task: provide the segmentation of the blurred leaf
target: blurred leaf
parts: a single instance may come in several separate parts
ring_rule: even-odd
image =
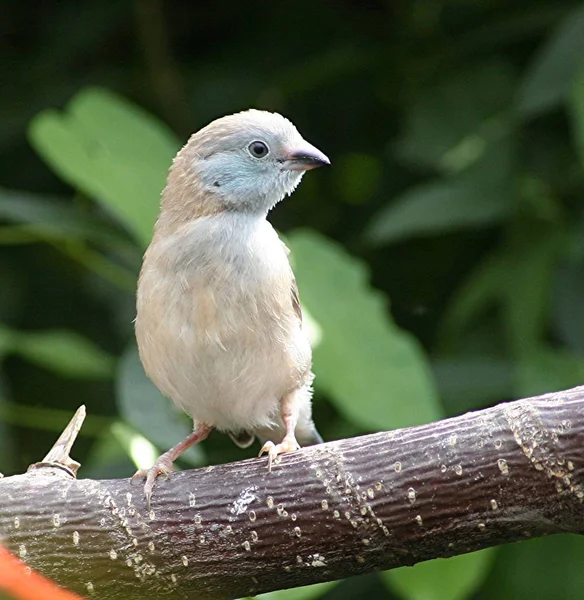
[[[405,600],[463,600],[470,597],[482,584],[486,578],[490,570],[497,551],[494,547],[480,551],[461,555],[446,559],[438,559],[419,563],[411,567],[405,567],[381,573],[389,588],[396,592]]]
[[[449,231],[474,227],[484,227],[500,221],[512,212],[515,206],[513,191],[512,172],[512,145],[509,139],[491,146],[481,159],[458,175],[444,180],[411,188],[390,203],[375,216],[367,231],[368,238],[375,243],[394,243],[414,236],[443,233]]]
[[[15,350],[20,355],[42,367],[55,371],[66,377],[93,378],[108,378],[112,376],[114,362],[113,358],[87,339],[72,331],[60,330],[51,330],[40,332],[20,332]]]
[[[509,259],[507,272],[504,277],[502,291],[503,295],[504,317],[510,347],[515,356],[529,351],[537,345],[544,334],[548,316],[548,308],[551,297],[554,273],[563,236],[546,225],[540,228],[526,226],[520,233],[522,237],[515,246],[509,248],[507,254]],[[537,243],[532,242],[537,238]]]
[[[179,410],[173,406],[172,402],[164,397],[145,374],[136,347],[131,344],[120,361],[116,387],[118,405],[120,412],[126,421],[149,439],[159,448],[165,451],[185,438],[192,430]],[[203,450],[200,445],[195,445],[181,455],[181,459],[191,465],[197,466],[203,464],[205,459]]]
[[[0,219],[29,225],[28,231],[35,233],[41,238],[76,238],[95,241],[110,245],[117,243],[128,243],[127,239],[103,220],[94,215],[89,215],[76,208],[71,202],[65,202],[49,196],[0,188]]]
[[[109,91],[97,88],[88,88],[77,94],[70,102],[64,114],[54,110],[44,111],[34,118],[29,128],[31,143],[39,153],[63,179],[103,204],[125,224],[141,245],[145,246],[151,238],[153,225],[159,209],[160,194],[170,165],[179,145],[173,134],[163,125],[141,109]]]
[[[451,408],[448,414],[459,414],[466,411],[480,408],[510,396],[513,391],[514,376],[513,364],[508,360],[481,354],[473,356],[467,354],[461,355],[439,357],[433,360],[433,369],[438,388],[444,405]]]
[[[531,66],[527,71],[519,92],[518,103],[519,110],[528,116],[534,116],[554,108],[565,101],[571,91],[576,74],[584,67],[584,6],[579,4],[563,21],[553,34],[549,40],[539,51]]]
[[[568,239],[567,240],[567,246],[565,256],[571,260],[584,264],[584,213],[582,213],[574,225],[575,225],[574,229],[570,230]]]
[[[524,217],[528,215],[535,220],[554,224],[560,222],[562,218],[563,208],[553,189],[553,179],[560,177],[566,178],[566,170],[572,167],[573,160],[563,152],[563,148],[554,147],[554,139],[546,139],[543,143],[546,147],[545,152],[540,148],[530,148],[531,156],[528,168],[531,172],[519,178],[518,186],[522,212]],[[545,175],[549,177],[549,170],[556,168],[553,178],[544,179]],[[552,163],[563,159],[566,164],[560,166]],[[569,155],[574,153],[569,149]],[[547,167],[542,167],[545,162]]]
[[[584,380],[584,356],[574,354],[568,351],[546,347],[532,349],[532,351],[519,357],[516,372],[515,394],[519,397],[528,397],[575,387],[581,385]]]
[[[273,75],[272,85],[281,93],[287,94],[291,97],[318,93],[318,89],[322,89],[323,85],[346,78],[359,69],[370,60],[369,52],[364,51],[362,45],[348,42],[319,48],[309,55],[296,58],[295,63],[290,66],[281,64],[279,69]]]
[[[0,590],[0,600],[18,600],[18,598],[16,598],[12,595],[13,594],[9,595]]]
[[[352,153],[341,156],[335,163],[336,168],[335,173],[335,182],[340,197],[345,203],[357,205],[366,203],[379,191],[382,181],[382,166],[378,158],[362,153]]]
[[[584,536],[564,534],[503,546],[500,550],[492,573],[481,596],[485,600],[581,600],[584,587],[584,569],[579,567],[584,564]]]
[[[569,105],[572,122],[571,132],[577,149],[579,154],[580,165],[584,168],[584,60],[583,60],[579,71],[574,79],[574,83],[570,95],[570,105]],[[583,28],[584,26],[584,8],[582,12]],[[583,50],[584,53],[584,42],[582,42]]]
[[[0,228],[0,244],[28,244],[38,242],[47,242],[70,258],[124,290],[135,290],[137,272],[140,259],[140,252],[129,235],[114,223],[96,215],[83,210],[70,201],[65,202],[53,197],[5,189],[0,188],[0,220],[12,221],[19,224]],[[99,245],[100,249],[95,248],[93,244]]]
[[[555,325],[555,330],[559,337],[572,350],[584,354],[584,263],[571,262],[560,266],[557,272],[553,295],[552,317]]]
[[[16,354],[37,365],[55,372],[65,377],[76,378],[108,378],[112,376],[114,362],[112,357],[106,353],[86,338],[74,332],[66,330],[50,330],[33,332],[9,330],[1,325],[0,330],[0,338],[4,344],[4,352]]]
[[[0,324],[0,361],[7,354],[11,351],[15,344],[15,335],[11,330]]]
[[[525,42],[530,43],[534,39],[546,34],[549,30],[551,25],[565,17],[566,12],[566,5],[558,3],[549,4],[531,4],[529,12],[518,7],[514,10],[505,10],[494,18],[485,19],[486,23],[471,28],[459,38],[461,52],[467,53],[488,52],[499,54],[503,47]]]
[[[4,395],[3,382],[0,377],[0,472],[5,474],[15,468],[17,461],[15,437],[9,422],[4,418],[6,399]]]
[[[491,255],[473,272],[454,297],[443,321],[440,338],[443,349],[452,346],[453,342],[469,325],[490,308],[497,307],[503,310],[504,324],[511,351],[516,355],[533,347],[544,333],[547,317],[547,309],[551,295],[554,270],[563,238],[562,233],[549,228],[547,223],[539,227],[528,225],[518,232],[517,238],[507,246]]]
[[[20,427],[61,433],[69,422],[72,416],[71,410],[42,406],[33,406],[5,400],[0,406],[0,418],[6,422]],[[83,426],[78,435],[82,437],[93,437],[100,436],[111,426],[112,422],[110,418],[90,413],[85,418]]]
[[[322,338],[314,350],[315,385],[330,395],[337,408],[350,419],[365,428],[374,430],[404,427],[440,419],[442,413],[427,360],[419,344],[412,336],[396,327],[388,317],[383,296],[369,286],[367,268],[359,261],[345,253],[342,248],[316,233],[301,230],[293,232],[287,239],[293,256],[301,300],[320,327]]]
[[[119,422],[115,422],[110,429],[112,437],[116,439],[135,466],[139,469],[146,469],[153,465],[158,457],[159,453],[156,447],[148,440],[125,423]]]
[[[447,74],[432,88],[423,90],[415,96],[407,110],[405,132],[396,146],[399,156],[415,165],[422,165],[454,172],[468,166],[481,157],[486,147],[493,137],[499,137],[506,127],[501,118],[511,100],[514,78],[509,64],[494,62],[455,75]]]
[[[338,584],[338,582],[328,582],[277,591],[259,595],[254,597],[258,600],[315,600],[324,596],[327,592]]]
[[[89,456],[83,461],[82,474],[84,478],[97,479],[108,479],[128,477],[134,474],[136,467],[126,447],[127,441],[134,432],[128,426],[117,421],[97,438],[91,449]],[[144,466],[148,467],[152,465],[157,455]]]
[[[495,252],[483,260],[464,282],[462,286],[455,294],[447,310],[441,326],[441,332],[438,337],[444,347],[451,345],[456,338],[461,336],[464,330],[482,313],[500,298],[502,286],[506,275],[508,258],[501,252]]]

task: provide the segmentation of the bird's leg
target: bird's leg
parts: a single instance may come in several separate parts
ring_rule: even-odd
[[[260,451],[259,456],[266,452],[268,453],[268,470],[271,472],[272,462],[279,454],[293,452],[301,448],[295,437],[295,429],[298,421],[299,407],[296,391],[288,394],[282,398],[280,405],[281,418],[285,426],[286,433],[281,443],[275,444],[271,440],[265,443]]]
[[[143,478],[147,478],[144,485],[144,491],[147,501],[149,509],[150,507],[150,501],[153,489],[157,478],[161,475],[168,477],[173,468],[173,462],[190,447],[206,438],[212,430],[211,426],[201,423],[196,423],[193,432],[158,458],[151,468],[138,470],[132,478],[132,481]]]

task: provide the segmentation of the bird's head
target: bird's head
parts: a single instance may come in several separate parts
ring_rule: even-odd
[[[168,191],[176,195],[176,186],[188,188],[188,194],[179,194],[197,214],[207,214],[211,212],[234,211],[253,213],[265,213],[286,196],[292,193],[307,170],[330,163],[328,158],[319,150],[304,140],[294,125],[280,114],[256,110],[249,110],[217,119],[191,136],[188,142],[175,159],[169,177]]]

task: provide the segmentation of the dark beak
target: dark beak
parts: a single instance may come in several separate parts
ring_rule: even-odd
[[[315,147],[305,142],[301,147],[296,147],[287,152],[281,161],[284,169],[296,171],[305,171],[325,165],[330,165],[330,159]]]

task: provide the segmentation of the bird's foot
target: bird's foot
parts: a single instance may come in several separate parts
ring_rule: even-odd
[[[193,431],[180,442],[159,457],[150,469],[140,469],[132,478],[132,482],[138,479],[147,478],[144,487],[144,492],[147,500],[148,510],[150,510],[150,502],[154,486],[158,477],[163,474],[167,479],[173,468],[173,462],[184,452],[193,445],[205,439],[212,430],[212,426],[202,423],[195,422]]]
[[[286,435],[280,444],[275,444],[271,441],[267,441],[263,446],[258,456],[262,456],[266,451],[268,454],[268,471],[271,471],[273,460],[279,455],[285,453],[294,452],[300,449],[300,446],[294,436],[290,436]]]
[[[156,461],[153,466],[148,469],[141,469],[136,472],[132,478],[132,483],[138,480],[146,478],[144,485],[144,492],[147,502],[148,510],[150,510],[152,492],[158,477],[162,475],[167,478],[169,478],[170,473],[174,470],[173,463],[170,457],[163,453]]]

